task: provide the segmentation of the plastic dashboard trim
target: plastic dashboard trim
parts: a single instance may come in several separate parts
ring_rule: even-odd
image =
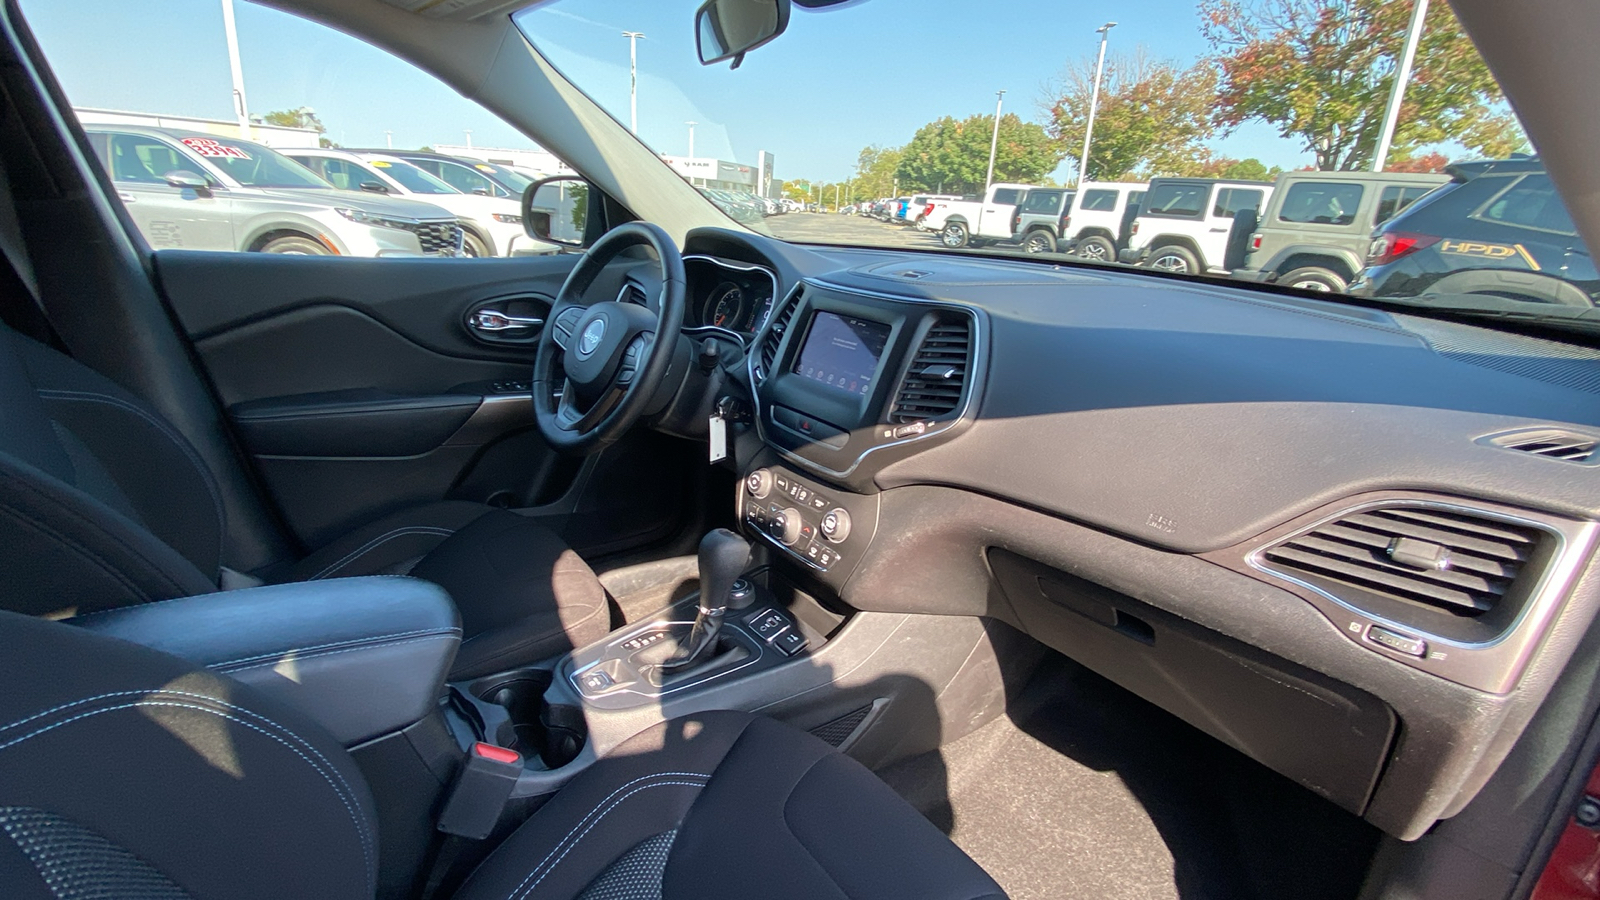
[[[973,411],[987,374],[988,349],[986,329],[988,324],[985,311],[966,304],[930,300],[839,285],[815,278],[801,278],[773,308],[773,314],[753,338],[750,347],[758,351],[746,355],[746,374],[750,381],[757,432],[763,443],[787,461],[815,474],[845,478],[854,474],[872,452],[904,446],[946,434],[973,421]],[[792,452],[768,440],[759,388],[762,382],[755,377],[754,367],[759,348],[768,335],[771,322],[777,318],[777,312],[795,300],[796,294],[808,286],[812,288],[935,309],[953,310],[966,314],[973,323],[972,362],[968,372],[976,376],[969,379],[960,412],[955,418],[940,423],[921,434],[868,447],[855,457],[850,466],[842,470],[834,469]]]

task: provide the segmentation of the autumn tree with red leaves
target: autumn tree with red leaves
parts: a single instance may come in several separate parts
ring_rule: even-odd
[[[1253,118],[1275,124],[1284,137],[1300,140],[1322,170],[1357,170],[1370,167],[1410,17],[1411,4],[1377,0],[1201,0],[1202,32],[1214,49],[1220,74],[1217,123],[1228,129]],[[1486,156],[1504,156],[1527,147],[1514,117],[1502,110],[1498,85],[1446,2],[1431,4],[1395,132],[1394,149],[1402,158],[1421,146],[1454,140]]]

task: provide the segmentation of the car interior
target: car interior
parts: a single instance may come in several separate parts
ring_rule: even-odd
[[[492,259],[306,257],[148,248],[132,225],[15,1],[3,0],[0,25],[0,669],[0,892],[10,897],[327,898],[1099,897],[1504,898],[1529,896],[1599,757],[1600,352],[1593,339],[1520,321],[1478,322],[1297,291],[1093,265],[793,243],[733,223],[576,87],[517,31],[508,2],[465,2],[429,12],[382,0],[274,0],[269,4],[355,35],[431,73],[565,157],[581,176],[584,238],[560,254]],[[1600,109],[1584,86],[1600,82],[1600,7],[1574,0],[1451,3],[1503,83],[1581,233],[1600,240]]]

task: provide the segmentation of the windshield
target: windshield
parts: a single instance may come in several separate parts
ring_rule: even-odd
[[[493,164],[478,164],[479,167],[488,167],[494,172],[497,180],[506,188],[519,195],[531,184],[533,180],[507,167]]]
[[[408,163],[399,160],[377,159],[366,159],[365,164],[381,172],[413,193],[422,194],[455,194],[462,193],[442,180]]]
[[[251,141],[207,135],[203,136],[187,136],[180,139],[186,146],[243,186],[262,188],[328,188],[332,186],[309,169],[269,148]]]
[[[551,0],[515,14],[517,26],[544,56],[729,217],[750,228],[794,242],[1020,256],[1152,270],[1188,277],[1276,284],[1302,291],[1442,308],[1492,308],[1560,323],[1596,307],[1600,278],[1499,87],[1446,2],[1428,6],[1403,94],[1391,98],[1410,27],[1411,4],[1378,0],[1158,0],[1116,8],[1117,22],[1084,3],[1036,11],[1027,20],[956,0],[864,0],[827,9],[793,8],[787,31],[731,66],[699,64],[690,4],[645,0]],[[1451,164],[1480,159],[1508,160],[1521,166],[1523,183],[1476,184]],[[1027,214],[1046,209],[1081,182],[1091,183],[1057,217]],[[1416,204],[1435,190],[1458,198]]]

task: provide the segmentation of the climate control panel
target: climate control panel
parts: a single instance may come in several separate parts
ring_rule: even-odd
[[[876,499],[824,486],[802,479],[783,467],[756,468],[745,476],[741,489],[741,517],[747,527],[820,574],[829,575],[827,581],[841,583],[864,553],[876,516]]]

